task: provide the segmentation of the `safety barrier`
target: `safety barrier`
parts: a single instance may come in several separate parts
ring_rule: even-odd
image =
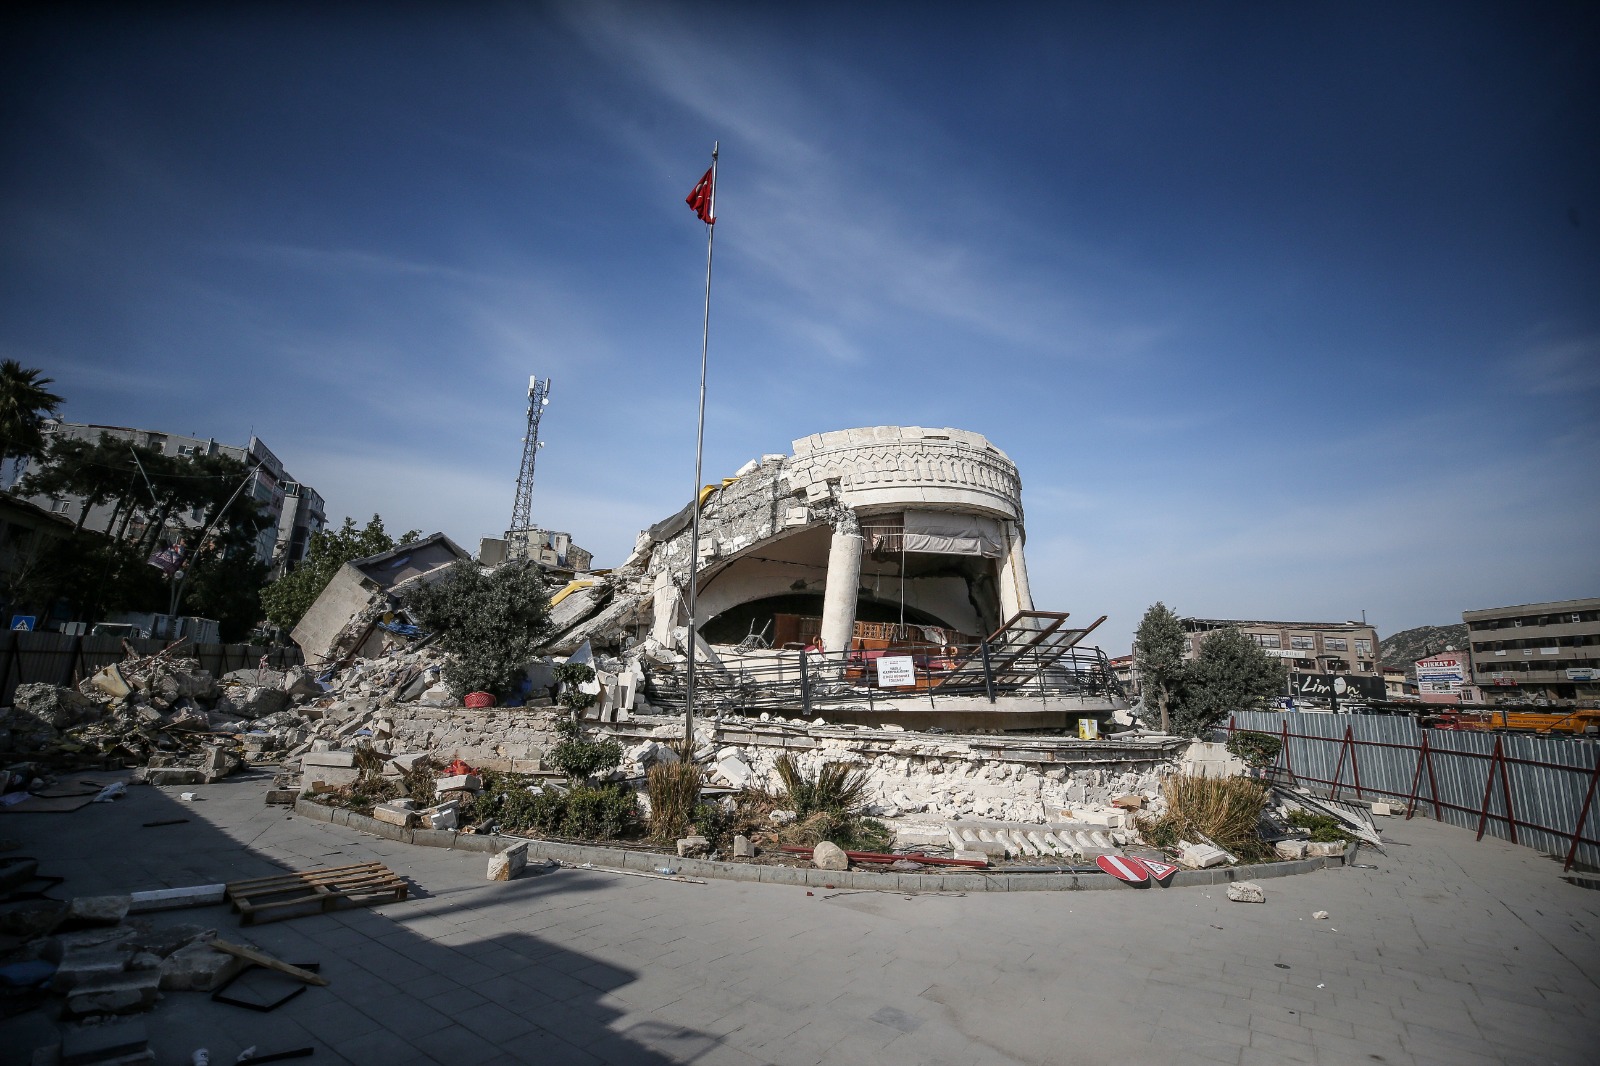
[[[1421,728],[1415,720],[1401,717],[1236,711],[1229,719],[1228,732],[1247,730],[1276,735],[1282,746],[1271,771],[1286,782],[1320,786],[1336,798],[1348,792],[1358,799],[1401,800],[1409,818],[1420,810],[1442,821],[1475,830],[1478,840],[1486,833],[1564,857],[1564,870],[1577,862],[1600,867],[1600,839],[1589,825],[1600,820],[1595,808],[1600,778],[1600,741],[1581,737],[1548,737]]]

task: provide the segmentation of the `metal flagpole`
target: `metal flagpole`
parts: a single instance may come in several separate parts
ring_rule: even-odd
[[[692,759],[694,748],[694,708],[698,633],[697,614],[699,526],[706,389],[706,379],[713,250],[717,167],[720,141],[716,141],[713,149],[711,173],[711,205],[709,214],[713,222],[707,226],[708,237],[704,311],[694,487],[691,499],[691,539],[688,552],[690,578],[688,608],[688,663],[686,684],[684,757]]]

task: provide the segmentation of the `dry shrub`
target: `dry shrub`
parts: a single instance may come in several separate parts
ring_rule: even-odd
[[[1272,851],[1260,838],[1258,822],[1269,800],[1269,789],[1259,782],[1242,777],[1216,778],[1179,775],[1167,778],[1162,785],[1167,807],[1163,815],[1136,817],[1137,827],[1148,843],[1170,849],[1182,838],[1198,843],[1201,835],[1245,861],[1268,858]]]
[[[650,801],[650,834],[654,839],[664,842],[679,839],[694,817],[699,803],[701,776],[700,768],[691,760],[681,760],[673,762],[658,762],[647,770],[647,784]]]

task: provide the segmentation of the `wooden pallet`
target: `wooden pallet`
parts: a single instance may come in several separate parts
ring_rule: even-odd
[[[370,862],[341,867],[325,868],[226,884],[225,897],[241,916],[243,925],[259,924],[341,909],[401,901],[407,897],[409,884],[380,863]]]

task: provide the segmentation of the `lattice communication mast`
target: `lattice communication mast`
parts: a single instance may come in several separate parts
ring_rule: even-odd
[[[535,376],[529,377],[527,427],[511,522],[507,534],[508,558],[514,560],[525,559],[528,553],[528,536],[533,527],[531,517],[531,501],[537,452],[544,444],[538,437],[543,408],[549,403],[551,380],[547,378],[542,382]]]

